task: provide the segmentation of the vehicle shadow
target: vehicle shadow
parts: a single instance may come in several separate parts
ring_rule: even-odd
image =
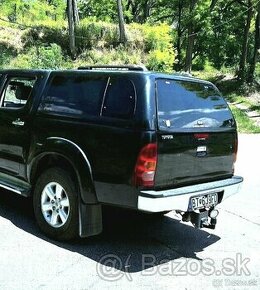
[[[188,225],[184,224],[173,218],[166,216],[156,218],[143,214],[139,214],[133,211],[129,211],[106,207],[103,211],[103,221],[104,219],[103,233],[98,236],[78,240],[70,242],[59,242],[51,240],[46,237],[41,233],[36,224],[33,213],[31,199],[24,198],[0,189],[0,216],[11,221],[17,227],[37,237],[64,249],[78,253],[103,265],[109,266],[121,271],[130,273],[137,272],[183,257],[188,258],[192,258],[200,260],[196,255],[196,253],[202,252],[205,248],[217,242],[221,238],[202,230],[198,230]]]

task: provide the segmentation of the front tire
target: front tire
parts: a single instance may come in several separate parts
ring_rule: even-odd
[[[78,223],[79,219],[78,210],[78,194],[75,183],[68,172],[60,168],[50,168],[41,174],[36,183],[34,192],[33,201],[35,217],[40,229],[48,236],[53,239],[60,240],[70,240],[76,238],[78,235],[79,224]]]

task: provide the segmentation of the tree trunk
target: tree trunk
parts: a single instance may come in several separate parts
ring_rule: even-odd
[[[255,40],[254,49],[253,58],[250,64],[247,81],[250,83],[252,83],[254,79],[256,64],[257,63],[259,58],[260,42],[260,2],[258,3],[257,12],[255,26]]]
[[[142,23],[145,23],[147,20],[149,16],[150,18],[151,13],[152,5],[153,7],[153,2],[148,0],[146,0],[145,2],[144,0],[143,9],[143,16]]]
[[[79,23],[79,15],[78,11],[77,0],[72,0],[72,1],[73,17],[75,25],[78,25]]]
[[[247,56],[248,54],[248,47],[249,33],[251,22],[253,15],[253,11],[252,0],[248,0],[248,9],[246,23],[244,29],[244,33],[242,46],[242,50],[240,60],[239,68],[237,76],[239,80],[245,81],[246,72],[245,69]]]
[[[73,14],[73,0],[67,0],[67,7],[68,19],[69,31],[69,35],[70,51],[72,59],[75,59],[76,52],[75,41],[75,24]]]
[[[177,59],[176,69],[180,71],[182,59],[181,58],[181,44],[182,30],[181,26],[182,12],[183,7],[182,2],[182,0],[179,0],[178,5],[178,16],[177,33],[177,40],[176,44],[177,54],[176,61]]]
[[[189,73],[191,72],[192,64],[192,56],[194,44],[195,39],[194,26],[194,19],[192,19],[189,21],[188,28],[188,37],[186,49],[186,53],[184,70]],[[195,8],[195,7],[198,0],[191,0],[190,3],[190,16]]]
[[[195,38],[195,34],[193,34],[193,30],[192,27],[188,27],[188,41],[186,51],[185,65],[184,68],[185,72],[186,72],[190,73],[192,68],[192,56],[194,44]]]
[[[124,19],[123,13],[122,0],[117,0],[118,19],[119,21],[119,42],[125,44],[127,39],[126,40],[126,35]]]

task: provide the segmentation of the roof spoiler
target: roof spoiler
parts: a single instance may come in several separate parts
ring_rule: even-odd
[[[100,70],[98,69],[107,70],[111,70],[128,71],[148,71],[148,70],[145,66],[137,65],[88,65],[86,66],[78,67],[78,70]]]

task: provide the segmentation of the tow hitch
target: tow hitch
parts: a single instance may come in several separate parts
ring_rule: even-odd
[[[219,213],[216,209],[213,208],[209,210],[204,209],[197,212],[192,211],[186,212],[183,214],[182,215],[182,221],[189,222],[190,222],[197,228],[206,228],[215,229],[217,221],[217,219],[216,219]]]

